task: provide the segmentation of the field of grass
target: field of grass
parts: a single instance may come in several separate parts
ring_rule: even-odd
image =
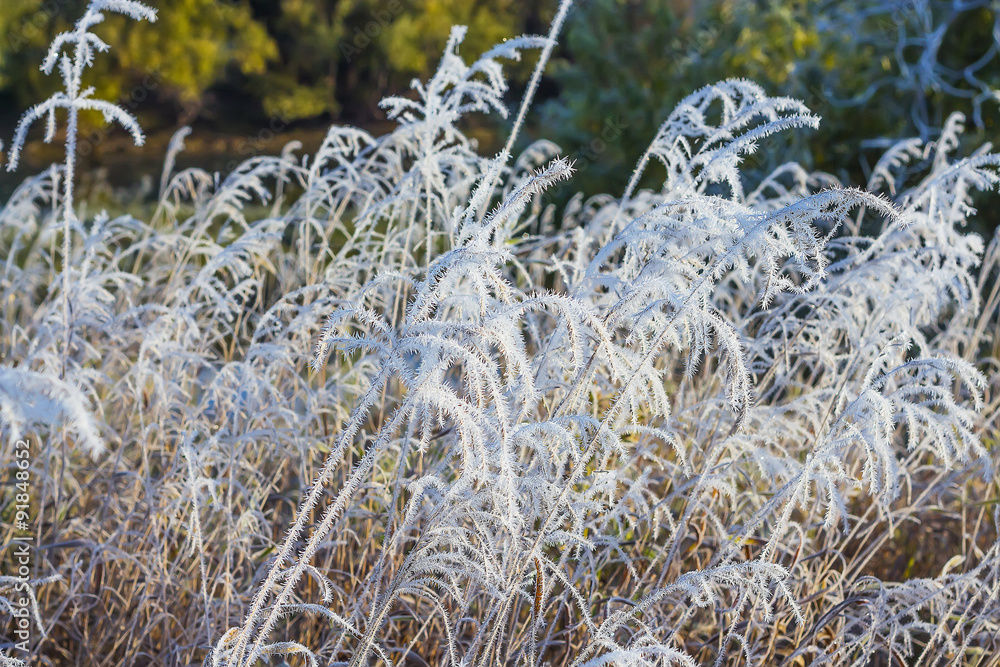
[[[849,184],[790,162],[766,170],[747,162],[776,133],[809,133],[822,121],[805,105],[738,78],[707,85],[684,97],[637,159],[623,193],[582,193],[557,208],[543,194],[573,179],[574,165],[546,140],[510,155],[571,3],[564,0],[547,37],[512,37],[470,64],[458,55],[465,30],[454,28],[434,77],[382,103],[394,125],[382,134],[334,125],[313,151],[294,144],[221,173],[184,162],[186,129],[174,136],[146,205],[111,202],[112,215],[82,204],[74,134],[78,112],[98,108],[140,143],[146,138],[127,112],[86,92],[86,66],[100,54],[101,12],[154,21],[157,14],[136,0],[92,0],[74,32],[53,45],[48,65],[65,90],[25,115],[5,158],[17,170],[30,123],[46,124],[65,149],[62,163],[25,178],[0,208],[0,464],[0,666],[501,665],[596,667],[607,665],[999,665],[1000,661],[1000,233],[986,239],[968,228],[974,201],[997,202],[1000,154],[963,144],[966,120],[953,113],[932,139],[899,139],[886,148],[866,183]],[[510,113],[515,120],[504,151],[484,155],[463,124],[466,115]],[[504,65],[537,56],[536,76],[516,109],[506,109]]]

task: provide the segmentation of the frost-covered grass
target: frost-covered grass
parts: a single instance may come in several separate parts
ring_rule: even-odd
[[[935,142],[904,140],[888,150],[863,189],[790,163],[765,176],[740,170],[741,160],[772,132],[807,132],[820,120],[796,100],[770,97],[755,83],[732,79],[693,92],[669,116],[638,163],[626,193],[577,197],[561,212],[542,206],[539,194],[574,171],[551,143],[538,142],[514,159],[479,155],[459,124],[469,112],[506,113],[501,61],[541,47],[543,64],[559,30],[547,37],[511,39],[469,65],[456,54],[464,32],[455,29],[436,75],[408,97],[383,102],[397,129],[379,138],[350,127],[333,127],[316,155],[252,158],[228,176],[172,168],[185,136],[179,133],[166,160],[159,204],[150,219],[76,216],[72,198],[72,149],[65,165],[27,179],[0,211],[1,400],[5,475],[17,470],[13,441],[29,439],[38,546],[34,551],[32,664],[159,665],[343,664],[360,665],[918,664],[993,665],[1000,650],[997,321],[1000,247],[964,230],[973,193],[995,189],[1000,159],[987,145],[967,157],[957,152],[964,120],[953,115]],[[151,19],[131,0],[95,0],[90,7]],[[14,610],[17,581],[0,576],[0,618]],[[5,509],[2,542],[9,545],[16,527]],[[8,642],[0,665],[26,657]],[[657,189],[637,187],[655,173]]]

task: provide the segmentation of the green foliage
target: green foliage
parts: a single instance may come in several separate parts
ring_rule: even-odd
[[[44,50],[55,30],[51,25],[53,18],[50,12],[42,8],[42,0],[9,0],[0,4],[0,89],[21,89],[27,77],[31,76],[26,70],[36,70],[39,59],[31,60],[24,53],[30,51],[32,56],[44,55]],[[65,30],[69,25],[63,21],[60,29]]]
[[[864,181],[875,154],[858,141],[881,137],[928,136],[955,110],[965,113],[980,132],[969,141],[977,143],[997,120],[996,103],[984,98],[975,80],[1000,89],[1000,60],[995,53],[969,79],[965,68],[983,58],[994,44],[995,10],[974,1],[961,6],[918,0],[919,11],[891,11],[903,0],[836,2],[823,0],[583,0],[572,10],[564,39],[539,98],[551,100],[531,117],[531,135],[553,139],[574,162],[579,173],[572,185],[560,186],[563,200],[575,189],[622,191],[633,166],[668,113],[685,93],[710,80],[739,76],[759,82],[770,94],[800,98],[824,119],[818,132],[763,142],[748,167],[775,167],[778,153],[852,181]],[[454,23],[470,26],[462,51],[468,56],[516,34],[535,31],[548,22],[552,8],[521,0],[193,0],[161,1],[159,29],[111,18],[101,30],[105,39],[121,46],[87,74],[99,97],[120,100],[141,119],[153,100],[171,102],[162,114],[169,125],[203,115],[223,122],[244,121],[253,126],[335,115],[368,123],[383,116],[376,106],[381,97],[405,91],[411,78],[426,78]],[[0,89],[15,93],[17,105],[26,106],[53,93],[53,82],[36,71],[45,44],[83,4],[81,0],[4,0],[0,5]],[[510,69],[514,82],[524,79],[525,65]],[[941,66],[936,70],[919,69],[929,57]]]
[[[97,96],[139,103],[152,94],[175,100],[190,113],[196,110],[206,89],[218,80],[232,63],[244,74],[262,72],[277,52],[274,42],[252,15],[249,6],[236,2],[209,0],[173,0],[160,9],[160,20],[155,29],[132,23],[121,17],[110,17],[100,30],[105,41],[119,45],[109,57],[97,61],[86,82],[95,87]],[[0,5],[0,28],[5,38],[0,45],[0,84],[16,92],[19,103],[28,104],[52,92],[54,83],[39,72],[36,65],[53,36],[69,28],[65,17],[80,14],[85,4],[80,0],[59,3],[48,0],[14,0]]]
[[[548,103],[534,133],[553,140],[576,161],[581,172],[573,186],[586,190],[602,187],[621,192],[630,173],[620,165],[634,164],[667,114],[685,93],[705,81],[734,75],[760,82],[768,92],[802,99],[824,119],[817,133],[763,142],[749,164],[766,169],[777,165],[776,153],[851,180],[866,180],[871,162],[859,139],[928,137],[956,110],[969,116],[980,132],[970,134],[970,144],[984,141],[983,133],[996,123],[996,104],[982,88],[1000,89],[1000,64],[994,39],[997,12],[991,8],[922,2],[909,9],[886,2],[829,3],[818,0],[712,0],[692,4],[681,0],[590,0],[579,4],[569,23],[565,46],[554,76],[561,89],[558,97]]]
[[[441,45],[445,43],[453,25],[464,25],[470,28],[465,42],[470,52],[481,50],[484,46],[500,42],[517,34],[519,26],[519,5],[511,0],[496,0],[484,3],[474,3],[467,0],[412,0],[399,18],[386,27],[379,43],[385,51],[393,70],[407,74],[425,76],[439,56]]]
[[[125,45],[119,61],[125,69],[145,67],[161,74],[166,84],[185,106],[197,105],[204,91],[219,79],[227,66],[234,65],[245,75],[264,72],[269,61],[277,56],[277,50],[273,40],[261,24],[254,19],[248,7],[240,3],[215,0],[172,0],[161,13],[161,24],[154,31],[145,26],[129,26],[120,21],[115,26],[126,34],[108,36],[116,42]]]
[[[81,72],[99,61],[84,47],[67,56],[62,92],[26,111],[21,128],[67,109],[66,164],[29,177],[0,208],[0,310],[0,436],[15,441],[0,458],[16,480],[0,493],[30,520],[0,510],[0,533],[34,546],[13,576],[0,575],[0,667],[99,661],[103,665],[251,667],[260,664],[576,665],[919,664],[967,664],[1000,651],[1000,514],[995,513],[1000,392],[996,331],[1000,234],[988,244],[966,230],[972,191],[1000,186],[1000,156],[984,144],[971,155],[958,150],[965,123],[956,113],[933,141],[898,141],[884,156],[865,190],[790,163],[762,182],[759,168],[793,156],[770,143],[781,132],[818,126],[807,106],[741,79],[700,87],[715,67],[755,74],[781,93],[803,84],[824,92],[843,63],[817,47],[806,4],[595,1],[587,6],[561,71],[568,107],[549,106],[547,123],[563,132],[593,116],[588,152],[574,156],[585,178],[610,165],[587,203],[556,214],[537,199],[574,169],[547,144],[496,158],[467,134],[462,116],[500,113],[511,103],[502,67],[525,49],[542,49],[536,72],[543,71],[570,2],[563,0],[548,37],[511,39],[470,64],[459,53],[465,28],[454,29],[434,78],[383,102],[394,129],[380,134],[337,122],[316,151],[234,159],[229,175],[178,164],[189,127],[174,135],[147,217],[87,215],[73,195],[77,109],[97,109],[128,127],[131,116],[81,90]],[[261,2],[216,9],[259,26],[278,54],[241,62],[229,39],[220,81],[254,90],[266,109],[310,114],[337,104],[329,89],[393,84],[350,76],[421,66],[417,47],[394,65],[387,56],[409,10],[403,4]],[[101,7],[125,11],[133,0],[93,0],[73,41],[87,45]],[[868,58],[880,44],[861,40],[849,74],[869,86]],[[9,641],[30,607],[37,630],[30,646]],[[626,141],[645,151],[624,192],[603,193],[637,161]],[[170,73],[197,89],[212,77],[197,68]],[[888,105],[902,104],[913,78],[895,77]],[[466,10],[429,2],[422,30],[433,33],[435,13]],[[14,168],[26,133],[18,130],[7,159]],[[61,39],[43,67],[49,73],[69,40]],[[590,102],[613,105],[622,117],[603,117]],[[696,84],[662,123],[659,111]],[[533,76],[520,109],[529,110],[538,79]]]
[[[699,81],[725,78],[721,59],[703,59],[700,51],[690,49],[691,40],[698,40],[705,50],[715,49],[722,35],[700,22],[694,24],[679,3],[668,0],[594,0],[578,5],[568,21],[565,48],[551,70],[561,89],[558,97],[544,105],[536,134],[545,133],[575,160],[577,175],[572,186],[583,189],[603,180],[611,192],[622,192],[630,174],[617,165],[634,164],[674,104],[689,91],[699,87]]]

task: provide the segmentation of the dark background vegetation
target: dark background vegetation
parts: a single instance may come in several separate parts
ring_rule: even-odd
[[[861,184],[878,149],[871,140],[932,133],[954,109],[970,116],[970,145],[991,139],[998,118],[996,101],[972,103],[973,87],[960,80],[947,88],[912,66],[927,58],[929,47],[913,37],[921,30],[893,11],[859,16],[840,10],[859,4],[809,0],[582,0],[574,7],[560,45],[545,78],[523,142],[542,136],[555,142],[576,161],[578,175],[552,196],[565,200],[572,191],[621,193],[633,165],[675,104],[693,90],[719,79],[736,76],[754,79],[770,92],[799,98],[824,118],[821,130],[765,143],[754,159],[761,168],[793,160]],[[112,16],[99,32],[114,49],[101,57],[87,76],[101,98],[118,100],[137,115],[150,138],[146,147],[137,150],[120,130],[106,130],[99,117],[86,119],[80,147],[85,196],[127,187],[141,197],[143,173],[154,183],[169,135],[183,124],[195,128],[182,160],[224,172],[251,154],[276,153],[291,139],[301,140],[307,151],[317,146],[330,123],[352,124],[377,132],[389,125],[377,102],[388,94],[407,93],[412,78],[426,78],[434,69],[453,23],[470,26],[462,51],[468,60],[502,39],[525,33],[544,33],[557,3],[518,0],[150,0],[160,15],[155,26]],[[55,90],[59,82],[37,70],[49,40],[82,13],[86,0],[3,0],[0,4],[0,134],[8,144],[19,114]],[[937,67],[956,72],[990,54],[996,17],[988,7],[956,11],[950,2],[932,3],[931,24],[946,28],[932,55]],[[59,142],[47,148],[34,133],[22,173],[2,176],[0,197],[5,197],[25,175],[59,159]],[[499,147],[507,129],[499,119],[483,118],[470,131],[487,151]],[[975,78],[1000,89],[1000,58],[989,58]],[[532,62],[513,64],[511,101],[518,99]]]

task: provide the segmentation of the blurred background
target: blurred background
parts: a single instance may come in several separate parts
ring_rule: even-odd
[[[678,101],[703,85],[731,76],[754,79],[769,92],[799,98],[823,118],[821,131],[795,132],[764,142],[749,166],[764,168],[794,159],[862,185],[886,138],[932,137],[951,111],[963,111],[968,119],[970,145],[991,139],[997,129],[1000,71],[998,1],[864,0],[577,0],[544,80],[521,145],[539,137],[553,141],[577,162],[578,176],[550,196],[565,200],[574,191],[621,193],[635,162]],[[545,33],[558,3],[533,0],[146,0],[160,12],[157,24],[136,23],[115,15],[97,31],[112,47],[86,75],[100,98],[116,99],[138,117],[148,136],[147,146],[137,150],[120,129],[110,129],[99,116],[83,119],[80,147],[82,197],[120,201],[126,195],[141,199],[157,180],[169,137],[184,124],[194,129],[179,163],[226,172],[250,155],[278,153],[289,140],[300,140],[308,153],[318,145],[330,124],[351,124],[378,133],[390,126],[377,102],[389,94],[407,94],[413,78],[426,79],[434,70],[453,24],[470,26],[461,51],[468,61],[495,43],[523,33]],[[84,12],[85,0],[1,0],[0,5],[0,136],[8,145],[20,113],[58,89],[58,78],[38,71],[49,41]],[[0,199],[5,199],[25,175],[60,160],[61,142],[46,146],[35,132],[18,173],[0,176]],[[501,118],[479,117],[466,127],[487,154],[501,147],[508,128]],[[518,100],[535,59],[510,66],[510,106]]]

